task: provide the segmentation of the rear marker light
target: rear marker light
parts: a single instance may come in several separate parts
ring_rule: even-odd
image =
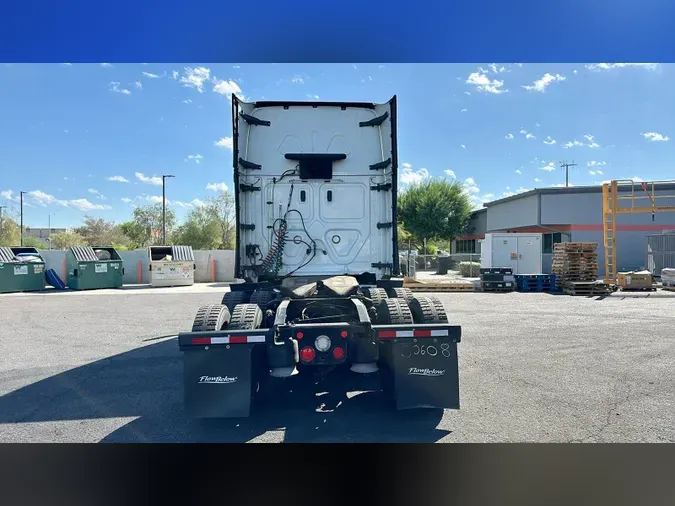
[[[297,339],[302,339],[304,336],[303,332],[297,332],[296,335]]]
[[[315,352],[313,348],[309,347],[306,347],[301,349],[300,353],[300,357],[304,362],[308,362],[312,361],[315,357]]]
[[[333,351],[333,357],[338,360],[340,360],[345,357],[345,352],[343,348],[339,347],[335,347]]]
[[[341,337],[343,338],[347,338],[348,334],[348,332],[343,330],[340,334]]]

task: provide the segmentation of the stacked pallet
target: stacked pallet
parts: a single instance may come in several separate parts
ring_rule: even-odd
[[[480,268],[481,288],[483,292],[509,292],[514,290],[515,286],[513,271],[511,268]]]
[[[547,274],[524,274],[522,275],[515,275],[516,290],[520,292],[556,292],[555,282],[556,276]]]
[[[597,282],[598,276],[597,243],[579,242],[569,242],[554,244],[554,254],[552,262],[552,272],[555,276],[555,288],[571,295],[598,295],[610,292],[609,285]]]

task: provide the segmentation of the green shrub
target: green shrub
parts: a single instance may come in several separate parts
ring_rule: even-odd
[[[465,277],[478,277],[480,274],[480,264],[481,263],[477,262],[464,261],[459,263],[459,270],[460,276]]]

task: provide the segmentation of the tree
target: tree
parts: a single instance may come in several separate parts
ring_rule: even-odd
[[[0,222],[0,246],[17,246],[20,242],[20,230],[19,226],[15,220],[6,217],[6,214]]]
[[[143,248],[148,246],[161,244],[162,240],[162,203],[158,204],[138,207],[134,209],[133,220],[120,224],[120,229],[123,233],[133,244],[137,248]],[[175,226],[176,221],[175,214],[172,210],[166,208],[166,225],[167,237],[169,237]]]
[[[48,249],[48,243],[43,239],[35,237],[27,236],[24,233],[23,242],[23,247],[30,247],[38,249]]]
[[[469,220],[472,207],[469,197],[461,183],[455,180],[449,180],[442,178],[428,178],[407,188],[398,197],[398,216],[405,229],[418,239],[439,240],[450,241],[463,232]]]
[[[82,246],[87,244],[85,238],[77,232],[59,232],[51,235],[52,249],[63,250],[76,246]]]
[[[89,216],[85,216],[84,225],[76,229],[75,232],[84,238],[84,244],[91,246],[109,246],[115,243],[124,243],[126,238],[119,226],[112,221],[107,221],[101,218],[97,218]]]
[[[172,236],[172,242],[175,244],[187,245],[191,246],[195,249],[217,249],[221,243],[221,228],[219,223],[212,213],[210,209],[205,206],[198,206],[189,212],[184,223],[178,227],[176,231]]]
[[[206,199],[205,207],[208,213],[216,222],[220,231],[220,240],[219,249],[235,249],[235,236],[236,232],[235,221],[235,199],[232,193],[228,190],[224,190],[216,197],[210,197]]]

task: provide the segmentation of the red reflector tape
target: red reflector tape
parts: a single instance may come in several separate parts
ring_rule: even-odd
[[[403,338],[416,338],[439,337],[448,336],[449,334],[448,330],[439,329],[437,330],[430,330],[426,329],[418,330],[400,330],[396,331],[392,330],[384,330],[378,331],[378,338],[382,339]]]
[[[265,335],[257,335],[255,336],[237,336],[215,337],[196,337],[192,338],[192,345],[204,345],[227,344],[236,344],[259,343],[265,343]]]

